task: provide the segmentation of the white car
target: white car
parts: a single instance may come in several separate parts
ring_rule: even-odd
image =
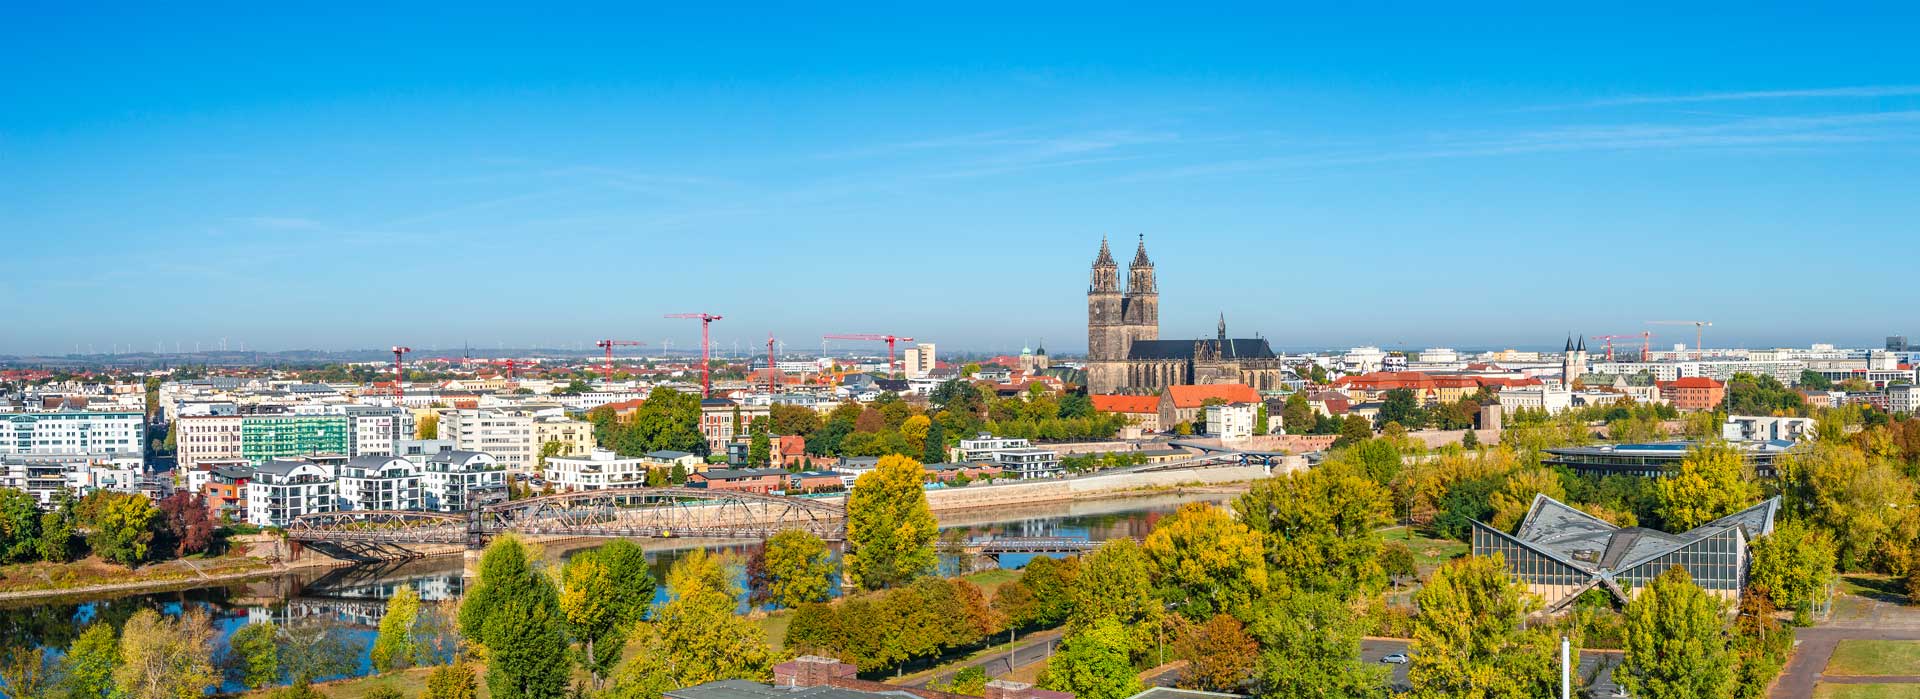
[[[1394,653],[1384,656],[1381,660],[1382,663],[1393,664],[1405,664],[1409,662],[1409,656],[1405,653]]]

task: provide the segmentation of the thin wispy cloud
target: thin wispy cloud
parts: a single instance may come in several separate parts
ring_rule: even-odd
[[[1859,98],[1920,96],[1920,85],[1882,85],[1783,90],[1762,90],[1707,93],[1691,95],[1654,95],[1632,96],[1589,101],[1584,106],[1600,107],[1613,106],[1694,103],[1798,99]]]

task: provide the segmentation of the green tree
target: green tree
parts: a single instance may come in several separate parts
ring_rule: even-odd
[[[923,465],[909,457],[894,455],[880,458],[874,470],[860,476],[847,499],[847,543],[842,560],[843,574],[850,587],[876,589],[898,586],[933,571],[937,563],[935,545],[938,535],[938,525],[932,514],[922,485],[925,479]]]
[[[664,690],[726,679],[761,679],[770,669],[774,656],[758,626],[734,614],[741,592],[734,583],[734,569],[723,560],[697,548],[676,561],[667,576],[668,601],[657,606],[652,624],[639,627],[632,659],[617,670],[607,696],[619,698],[657,697]]]
[[[1307,400],[1306,392],[1302,390],[1289,395],[1282,409],[1282,425],[1289,434],[1306,434],[1313,431],[1317,422],[1318,416]]]
[[[1438,569],[1414,597],[1420,612],[1415,621],[1409,677],[1415,699],[1474,697],[1485,699],[1517,699],[1550,696],[1557,690],[1558,677],[1554,633],[1547,628],[1521,629],[1524,619],[1535,610],[1535,598],[1508,575],[1500,556],[1487,557],[1473,556],[1457,559]]]
[[[1078,558],[1058,559],[1046,557],[1034,557],[1022,570],[1022,577],[1015,582],[1031,594],[1031,616],[1023,620],[1018,619],[1010,620],[1019,625],[1052,626],[1066,621],[1076,606],[1079,595],[1077,586],[1080,575],[1080,562]],[[1130,596],[1138,585],[1136,578],[1121,580],[1121,588],[1127,592],[1118,596]]]
[[[944,423],[940,421],[931,421],[923,445],[921,458],[924,463],[942,463],[946,461],[946,444]]]
[[[1341,424],[1339,435],[1333,446],[1337,448],[1357,443],[1372,438],[1373,434],[1373,425],[1365,418],[1358,415],[1349,414]]]
[[[1883,459],[1873,458],[1852,444],[1820,442],[1784,454],[1776,463],[1784,510],[1829,535],[1836,546],[1839,566],[1846,570],[1860,570],[1875,562],[1890,573],[1903,569],[1892,550],[1897,542],[1914,540],[1909,515],[1916,505],[1915,484]]]
[[[40,537],[40,516],[35,498],[23,490],[11,488],[0,488],[0,562],[10,562],[28,560],[37,554]]]
[[[123,628],[119,644],[118,663],[112,673],[116,699],[199,699],[220,679],[212,664],[212,644],[214,632],[206,615],[197,609],[189,610],[176,620],[168,620],[149,608],[133,614]]]
[[[504,536],[495,540],[483,553],[475,586],[461,606],[459,619],[462,633],[487,648],[487,682],[491,695],[505,699],[558,697],[565,691],[570,666],[557,592],[551,579],[533,566],[526,546],[515,536]]]
[[[36,544],[36,553],[41,560],[57,563],[67,562],[73,559],[74,545],[73,541],[78,532],[78,517],[74,501],[66,490],[56,492],[51,508],[40,515],[40,536]]]
[[[305,685],[317,680],[351,673],[359,667],[359,657],[366,649],[364,645],[356,642],[339,626],[316,620],[279,625],[276,630],[277,656],[284,676],[295,685]]]
[[[279,680],[281,674],[277,641],[277,628],[271,621],[251,622],[235,631],[229,639],[229,675],[236,681],[245,686],[258,689],[270,686]]]
[[[420,597],[412,587],[402,585],[388,600],[385,612],[380,621],[377,636],[370,651],[370,661],[375,672],[384,673],[409,667],[413,664],[418,654],[414,644],[414,624],[418,616],[420,607]]]
[[[1650,699],[1725,699],[1732,696],[1734,656],[1729,648],[1721,604],[1694,583],[1683,568],[1676,566],[1658,577],[1625,607],[1624,659],[1615,673],[1616,682],[1635,696]]]
[[[1064,638],[1059,651],[1048,664],[1041,685],[1047,689],[1073,693],[1077,699],[1124,699],[1140,692],[1141,686],[1134,671],[1130,653],[1132,644],[1127,631],[1117,619],[1102,618]]]
[[[473,668],[461,661],[435,667],[428,677],[426,689],[421,699],[478,699],[478,685]]]
[[[1383,697],[1386,693],[1387,672],[1359,661],[1364,620],[1335,594],[1326,592],[1281,591],[1263,601],[1251,631],[1262,647],[1254,674],[1263,688],[1262,698],[1323,697],[1330,699],[1354,699]]]
[[[519,536],[508,535],[496,538],[483,551],[473,588],[467,592],[459,610],[460,632],[469,639],[484,644],[483,636],[487,622],[492,614],[509,599],[523,598],[532,594],[537,574],[528,559],[529,552]]]
[[[830,553],[824,540],[804,530],[790,529],[778,533],[768,541],[765,548],[767,592],[772,602],[779,607],[792,608],[806,603],[824,601],[828,597],[833,569]]]
[[[1396,423],[1409,428],[1417,428],[1423,425],[1426,419],[1425,411],[1411,389],[1401,388],[1389,390],[1385,393],[1382,405],[1376,418],[1377,424]]]
[[[1267,568],[1274,577],[1273,586],[1317,590],[1377,590],[1386,580],[1377,558],[1382,543],[1378,530],[1387,520],[1390,497],[1386,490],[1351,467],[1335,466],[1274,476],[1257,482],[1234,503],[1240,521],[1263,536]]]
[[[1270,412],[1268,406],[1265,402],[1261,402],[1256,408],[1256,415],[1252,433],[1257,436],[1263,436],[1269,433]]]
[[[1679,531],[1690,529],[1741,510],[1754,504],[1760,497],[1758,486],[1742,473],[1746,465],[1738,449],[1724,443],[1713,443],[1697,447],[1656,483],[1657,502],[1656,511],[1670,530]]]
[[[1736,373],[1726,383],[1724,405],[1729,415],[1755,415],[1760,416],[1783,415],[1806,415],[1807,407],[1803,397],[1771,376]]]
[[[58,667],[47,655],[44,648],[11,648],[0,654],[0,687],[10,699],[51,699],[57,687],[55,673]]]
[[[704,454],[707,450],[707,443],[699,428],[700,410],[700,399],[697,395],[684,393],[668,388],[656,388],[635,412],[630,425],[635,444],[622,453],[641,453],[654,450],[675,450]]]
[[[1813,529],[1796,520],[1788,520],[1777,525],[1774,531],[1753,541],[1751,547],[1752,564],[1749,576],[1751,586],[1765,589],[1771,602],[1777,607],[1798,612],[1808,610],[1825,595],[1827,586],[1833,581],[1837,555],[1833,542],[1825,532]]]
[[[1265,545],[1263,536],[1221,509],[1207,503],[1189,503],[1158,523],[1142,547],[1155,567],[1157,578],[1170,597],[1190,619],[1203,619],[1222,612],[1242,614],[1268,587],[1267,569],[1263,564]]]
[[[752,467],[767,467],[771,462],[771,438],[769,434],[769,420],[765,417],[756,417],[749,425],[749,436],[748,465]]]
[[[551,440],[544,443],[541,447],[538,455],[537,464],[537,469],[544,473],[546,463],[549,458],[555,456],[565,456],[568,449],[567,443],[556,440]]]
[[[1822,391],[1832,389],[1833,382],[1820,372],[1809,369],[1802,371],[1798,381],[1799,387],[1807,390]]]
[[[1084,629],[1101,619],[1112,618],[1130,633],[1129,651],[1135,659],[1141,657],[1153,646],[1157,631],[1163,626],[1164,607],[1154,583],[1155,565],[1140,545],[1127,538],[1107,540],[1096,550],[1080,558],[1077,570],[1069,585],[1069,608],[1067,623],[1070,630]]]
[[[419,417],[416,422],[415,433],[416,438],[424,440],[438,439],[439,414],[435,413],[429,413]]]
[[[158,512],[152,501],[143,495],[98,490],[91,497],[100,497],[94,510],[98,514],[92,522],[82,522],[92,531],[88,536],[88,544],[95,554],[108,560],[128,566],[137,565],[147,559],[149,545],[154,537],[153,524]]]
[[[62,660],[60,688],[65,699],[106,699],[115,689],[114,673],[120,661],[118,639],[111,624],[96,621],[88,626],[70,646]]]

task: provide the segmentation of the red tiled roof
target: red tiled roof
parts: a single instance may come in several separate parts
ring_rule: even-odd
[[[1688,388],[1709,389],[1723,387],[1723,383],[1707,377],[1685,377],[1660,384],[1664,388]]]
[[[1258,402],[1260,398],[1257,392],[1249,386],[1242,384],[1206,384],[1204,385],[1177,385],[1167,387],[1166,394],[1173,402],[1176,408],[1191,408],[1200,407],[1209,399],[1217,398],[1230,403],[1241,403]]]
[[[1117,413],[1157,413],[1158,396],[1110,395],[1091,395],[1090,399],[1094,409],[1098,411]]]

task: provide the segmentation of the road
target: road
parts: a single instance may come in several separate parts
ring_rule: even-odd
[[[1063,632],[1060,628],[1046,631],[1036,632],[1029,636],[1017,638],[1014,645],[1011,666],[1005,645],[1001,645],[994,654],[970,664],[984,669],[988,677],[1000,677],[1010,673],[1015,668],[1038,662],[1046,658],[1056,649]],[[907,679],[899,685],[911,687],[923,687],[935,680],[944,680],[960,668]]]
[[[1838,641],[1851,639],[1874,640],[1920,640],[1920,628],[1868,628],[1831,626],[1798,629],[1795,633],[1796,650],[1772,689],[1771,699],[1809,699],[1813,694],[1815,686],[1823,680],[1823,672]],[[1874,682],[1899,682],[1908,678],[1865,678]],[[1849,680],[1826,679],[1831,682],[1844,682]]]
[[[1575,674],[1575,683],[1585,684],[1593,696],[1606,697],[1615,687],[1611,679],[1611,671],[1618,663],[1621,656],[1616,652],[1587,650],[1581,653],[1578,667]],[[1406,641],[1386,639],[1364,639],[1362,643],[1362,660],[1368,663],[1378,663],[1389,654],[1410,652]],[[1392,668],[1391,685],[1397,692],[1411,689],[1407,679],[1408,664],[1396,664]]]

